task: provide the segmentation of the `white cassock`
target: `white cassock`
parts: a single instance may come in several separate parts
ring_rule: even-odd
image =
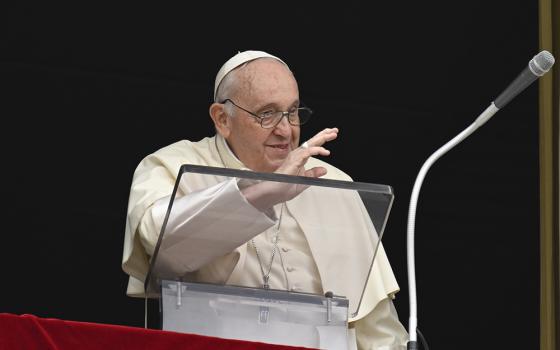
[[[233,180],[221,182],[210,176],[198,176],[182,182],[179,191],[182,197],[195,191],[201,191],[184,201],[178,196],[174,205],[175,217],[171,218],[167,228],[177,228],[175,233],[167,231],[161,249],[174,263],[174,269],[188,280],[202,282],[261,287],[263,282],[258,257],[250,242],[253,237],[264,264],[269,262],[270,253],[274,248],[275,227],[278,217],[282,217],[277,243],[282,263],[271,264],[270,287],[319,294],[329,291],[349,298],[350,310],[355,310],[362,295],[364,281],[369,271],[375,245],[371,233],[373,229],[361,202],[348,193],[347,197],[328,202],[314,191],[305,191],[286,203],[280,215],[280,204],[274,208],[275,212],[262,213],[250,205],[238,190],[244,185]],[[133,296],[143,296],[143,282],[147,274],[150,257],[154,251],[167,205],[180,167],[184,164],[204,165],[248,170],[230,151],[224,139],[220,135],[197,142],[181,141],[161,149],[143,159],[135,171],[130,194],[123,257],[123,270],[130,276],[127,294]],[[399,321],[391,300],[399,289],[382,245],[379,246],[358,314],[350,318],[349,329],[352,346],[362,349],[405,349],[408,335]],[[246,221],[240,221],[240,227],[234,227],[229,220],[227,226],[213,222],[212,229],[197,214],[200,208],[221,210],[225,206],[236,211],[231,214],[255,218],[248,227]],[[305,167],[323,166],[328,170],[323,178],[351,181],[350,177],[338,169],[318,159],[310,158]],[[344,227],[345,236],[341,237],[339,227]]]

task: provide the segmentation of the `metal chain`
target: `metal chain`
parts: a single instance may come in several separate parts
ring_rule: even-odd
[[[270,274],[275,256],[278,249],[278,243],[280,230],[280,226],[282,219],[283,211],[285,204],[283,202],[281,207],[277,227],[276,225],[276,230],[274,238],[274,246],[272,251],[267,273],[265,274],[259,251],[257,247],[254,239],[251,240],[252,245],[255,250],[261,271],[262,276],[263,280],[263,288],[268,289],[270,288],[269,282]]]
[[[274,246],[272,251],[267,273],[265,274],[259,251],[255,243],[254,239],[251,240],[252,245],[256,253],[260,268],[263,281],[263,288],[268,289],[270,288],[269,282],[270,274],[277,249],[281,259],[282,266],[283,264],[282,257],[278,248],[278,242],[279,238],[280,226],[282,220],[282,216],[285,204],[284,202],[281,207],[277,226],[274,238]],[[217,142],[218,134],[214,138],[215,146],[221,162],[224,168],[227,168],[223,158],[219,150]],[[287,282],[287,275],[286,277],[286,284]]]

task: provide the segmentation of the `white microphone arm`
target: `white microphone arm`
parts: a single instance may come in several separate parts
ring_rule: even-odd
[[[417,316],[416,293],[415,266],[414,253],[414,233],[417,202],[422,183],[426,174],[432,165],[442,156],[462,141],[492,117],[499,109],[492,103],[471,125],[450,141],[440,148],[427,159],[420,170],[413,187],[409,208],[407,230],[407,261],[410,305],[409,336],[411,341],[416,341]]]
[[[406,347],[410,350],[418,349],[417,340],[417,309],[416,290],[415,267],[414,239],[416,210],[419,193],[426,174],[432,165],[442,156],[470,135],[489,120],[496,112],[502,108],[518,94],[539,77],[545,74],[551,68],[554,63],[554,57],[547,51],[542,51],[530,61],[528,66],[496,99],[473,123],[459,134],[436,151],[425,161],[418,174],[414,184],[411,196],[409,208],[407,228],[407,260],[410,310],[409,323],[409,341]]]

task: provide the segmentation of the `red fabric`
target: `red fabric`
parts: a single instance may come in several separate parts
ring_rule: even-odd
[[[262,349],[283,350],[307,349],[302,347],[285,346],[237,340],[233,340],[189,334],[132,327],[81,322],[47,318],[40,318],[33,315],[17,315],[0,313],[0,349],[5,350],[33,349],[50,350],[102,350],[143,350],[187,350],[226,349],[230,350],[243,349],[258,350]]]

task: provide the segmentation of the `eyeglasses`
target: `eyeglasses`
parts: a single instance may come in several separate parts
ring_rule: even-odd
[[[294,108],[290,111],[280,111],[268,110],[257,114],[237,105],[230,99],[226,99],[220,103],[224,104],[228,101],[238,108],[246,112],[260,122],[261,127],[267,129],[276,127],[279,124],[283,117],[286,117],[288,121],[291,125],[298,126],[305,124],[310,119],[313,112],[310,108],[304,107]]]

